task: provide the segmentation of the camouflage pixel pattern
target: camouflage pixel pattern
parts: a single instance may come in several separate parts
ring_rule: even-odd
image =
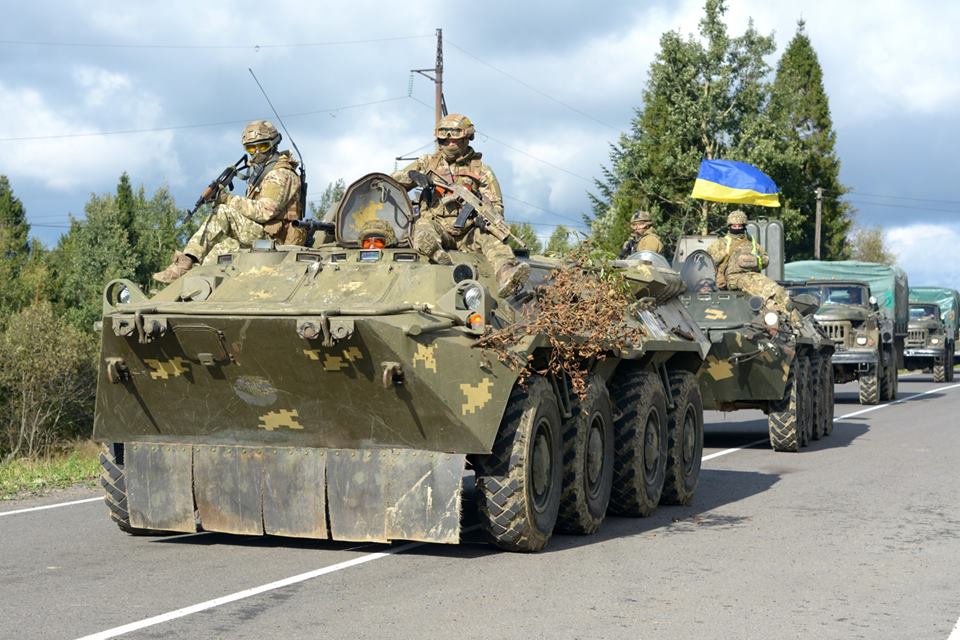
[[[641,251],[651,251],[662,255],[663,251],[663,244],[655,230],[650,229],[639,236],[632,235],[622,246],[620,251],[619,258],[623,259],[634,253]]]
[[[741,290],[752,295],[760,296],[765,300],[767,307],[784,314],[788,313],[786,305],[788,298],[784,289],[774,281],[759,272],[769,261],[767,254],[748,234],[739,235],[727,234],[723,239],[710,245],[706,250],[717,265],[716,283],[720,289]]]
[[[280,136],[279,132],[275,126],[270,121],[264,120],[255,120],[248,124],[244,129],[241,136],[241,143],[245,145],[257,142],[266,141],[275,139],[279,140]]]
[[[493,268],[494,273],[498,273],[502,267],[517,262],[512,249],[491,234],[482,232],[476,226],[472,227],[464,234],[454,236],[449,231],[451,227],[443,224],[438,218],[426,219],[421,218],[413,225],[412,246],[419,253],[426,256],[432,256],[438,249],[465,251],[483,254],[489,261]]]

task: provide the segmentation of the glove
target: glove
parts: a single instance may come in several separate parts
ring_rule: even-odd
[[[752,269],[756,270],[758,267],[758,259],[752,255],[747,254],[738,256],[737,261],[737,265],[742,268],[747,269]]]
[[[226,188],[221,188],[219,192],[215,201],[215,204],[218,205],[226,204],[230,195]]]

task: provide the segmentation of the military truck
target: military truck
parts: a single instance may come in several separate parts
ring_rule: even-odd
[[[831,357],[835,347],[813,320],[812,315],[817,307],[817,299],[800,297],[792,303],[803,319],[799,322],[766,308],[763,300],[740,291],[716,290],[716,266],[706,250],[717,236],[689,236],[680,239],[673,266],[679,268],[687,289],[681,300],[710,339],[711,348],[705,365],[697,376],[705,408],[723,411],[758,408],[768,415],[768,432],[773,450],[796,452],[811,441],[830,435],[833,427],[833,389]],[[783,275],[783,235],[781,221],[748,222],[747,229],[767,251],[770,261],[765,270],[768,277]]]
[[[940,306],[941,316],[954,343],[954,362],[958,361],[956,349],[960,341],[960,292],[954,289],[937,287],[910,287],[909,294],[909,303],[935,302]]]
[[[897,370],[903,366],[903,353],[908,321],[908,282],[906,274],[897,267],[858,261],[798,261],[785,264],[785,277],[789,284],[788,291],[795,293],[817,293],[821,299],[821,306],[815,317],[838,347],[833,359],[835,382],[842,383],[858,380],[859,385],[860,404],[871,405],[896,399],[898,386]]]
[[[939,304],[932,303],[910,303],[909,308],[909,321],[904,353],[904,368],[908,370],[920,370],[932,372],[934,381],[939,383],[952,381],[954,377],[953,359],[954,355],[954,345],[952,333],[944,321]]]
[[[623,319],[644,338],[628,344],[611,344],[606,352],[581,364],[588,376],[584,395],[573,393],[565,375],[540,375],[553,349],[545,336],[531,335],[510,348],[533,372],[520,384],[520,371],[476,346],[481,337],[537,313],[539,292],[549,285],[558,263],[531,257],[532,276],[523,291],[500,298],[490,264],[479,254],[452,252],[453,266],[431,264],[409,247],[415,210],[406,191],[386,174],[369,174],[349,186],[334,215],[333,242],[316,241],[310,247],[278,246],[267,240],[200,266],[158,293],[149,294],[127,279],[114,280],[105,286],[94,437],[105,445],[102,482],[112,519],[128,533],[208,531],[354,541],[415,540],[457,544],[466,498],[476,494],[481,527],[493,543],[514,552],[543,549],[554,530],[585,534],[596,531],[607,512],[644,517],[660,503],[689,503],[697,486],[703,442],[702,405],[695,377],[710,345],[677,297],[682,288],[678,273],[641,262],[620,267],[638,302]],[[362,248],[359,235],[372,219],[391,226],[396,240],[381,248]]]

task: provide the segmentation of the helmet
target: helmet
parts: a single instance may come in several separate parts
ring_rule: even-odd
[[[652,217],[650,212],[641,209],[637,209],[633,214],[631,218],[631,224],[638,223],[652,223]]]
[[[378,237],[382,238],[383,242],[382,246],[387,247],[396,245],[397,241],[396,235],[394,229],[386,220],[375,218],[363,223],[360,229],[358,239],[362,248],[364,244],[364,240],[371,238]],[[372,248],[381,248],[379,247],[369,247]]]
[[[281,136],[276,127],[270,122],[266,120],[255,120],[247,125],[242,132],[241,142],[244,146],[255,143],[268,141],[274,144],[280,144]]]
[[[746,213],[741,210],[735,210],[728,215],[727,220],[727,225],[746,225],[748,221]]]
[[[464,115],[456,113],[443,116],[437,124],[435,131],[436,139],[462,138],[473,139],[475,134],[475,128],[471,120]]]

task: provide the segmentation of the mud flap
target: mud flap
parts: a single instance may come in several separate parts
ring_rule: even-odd
[[[192,464],[193,447],[189,445],[130,443],[125,449],[125,477],[130,523],[133,528],[183,532],[193,532],[197,530],[194,512]]]
[[[265,460],[263,482],[263,523],[266,534],[295,537],[327,538],[325,495],[325,478],[326,450],[305,448],[273,448],[264,450]]]
[[[330,517],[331,537],[336,540],[385,542],[397,539],[449,543],[459,543],[462,478],[466,455],[403,449],[383,449],[379,450],[336,450],[328,452],[328,506]]]
[[[205,530],[244,535],[263,535],[262,501],[263,448],[224,446],[204,446],[198,445],[194,448],[194,488],[196,503],[202,525]]]

